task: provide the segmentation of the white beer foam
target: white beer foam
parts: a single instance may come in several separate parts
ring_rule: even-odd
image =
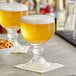
[[[28,10],[28,7],[26,5],[18,3],[3,3],[5,4],[0,4],[0,10],[11,11],[23,11]]]
[[[44,15],[30,15],[22,17],[22,22],[32,24],[45,24],[54,23],[54,18],[52,16]]]

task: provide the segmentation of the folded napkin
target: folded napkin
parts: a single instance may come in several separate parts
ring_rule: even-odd
[[[25,70],[31,71],[39,73],[43,73],[57,69],[63,67],[64,65],[56,63],[50,63],[51,67],[50,65],[47,69],[47,66],[45,69],[43,65],[35,64],[27,65],[27,63],[25,64],[21,64],[14,66],[17,68]]]

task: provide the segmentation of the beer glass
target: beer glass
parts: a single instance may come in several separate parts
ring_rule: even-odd
[[[41,55],[44,50],[41,46],[43,45],[41,44],[44,44],[53,37],[55,30],[54,22],[54,18],[52,16],[42,15],[30,15],[22,17],[21,31],[22,35],[27,42],[28,40],[29,44],[30,42],[32,46],[33,44],[34,48],[33,51],[34,55],[32,59],[27,63],[22,66],[26,67],[25,66],[33,68],[36,67],[37,69],[40,68],[38,69],[43,68],[44,69],[45,67],[45,69],[50,67],[51,66],[50,63],[45,60],[44,57],[41,56]],[[40,67],[37,67],[38,66]]]
[[[21,23],[21,18],[24,16],[28,15],[27,9],[28,10],[27,6],[22,4],[16,3],[2,3],[4,4],[0,4],[0,23],[3,27],[7,29],[8,37],[8,38],[13,44],[14,50],[18,51],[20,50],[21,52],[23,50],[24,52],[24,48],[17,42],[17,35],[18,37],[17,31],[20,27]],[[17,49],[18,50],[16,50],[16,49]]]
[[[73,34],[74,26],[74,22],[73,24],[74,20],[73,22],[74,16],[74,0],[67,0],[67,2],[66,15],[64,25],[64,33],[68,35],[72,35]]]

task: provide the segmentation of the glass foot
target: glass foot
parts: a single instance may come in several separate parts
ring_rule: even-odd
[[[12,50],[11,54],[12,53],[16,53],[20,54],[23,53],[27,53],[27,52],[30,47],[31,46],[22,46],[23,49],[17,47],[13,47]]]
[[[13,47],[13,49],[11,53],[27,53],[28,49],[31,47],[29,46],[22,46],[18,43],[15,43]]]

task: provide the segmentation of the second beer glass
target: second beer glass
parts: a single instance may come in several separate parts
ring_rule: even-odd
[[[28,9],[27,6],[22,4],[16,3],[3,3],[5,4],[0,4],[0,23],[3,27],[7,29],[8,35],[9,40],[13,43],[14,49],[14,50],[17,49],[17,51],[21,51],[25,49],[22,47],[21,46],[17,41],[17,37],[18,33],[17,35],[17,30],[20,28],[22,16],[24,16],[28,15],[28,11],[27,13]]]

